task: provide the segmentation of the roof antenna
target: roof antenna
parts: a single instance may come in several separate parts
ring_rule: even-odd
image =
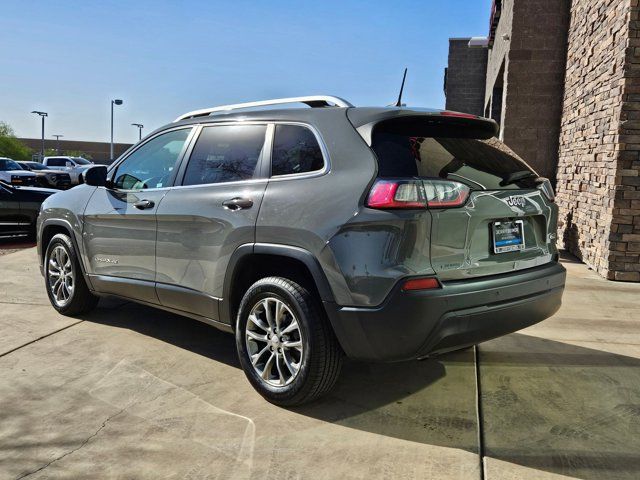
[[[394,106],[398,107],[402,107],[403,106],[402,101],[402,96],[405,82],[407,73],[407,68],[405,68],[401,86],[397,102]]]

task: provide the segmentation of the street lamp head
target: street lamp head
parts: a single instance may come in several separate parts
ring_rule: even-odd
[[[116,105],[121,105],[123,104],[123,100],[119,99],[116,99],[111,101]]]
[[[144,126],[143,124],[137,123],[133,123],[130,125],[135,126],[139,128],[143,128]]]
[[[32,113],[42,116],[48,116],[48,113],[47,112],[39,111],[33,111],[30,113]]]

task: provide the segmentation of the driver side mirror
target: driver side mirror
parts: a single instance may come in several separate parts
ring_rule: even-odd
[[[83,175],[84,181],[87,185],[99,187],[102,186],[106,186],[107,182],[107,167],[102,165],[100,166],[95,166],[91,167],[85,171]]]

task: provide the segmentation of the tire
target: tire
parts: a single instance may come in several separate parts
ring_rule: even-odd
[[[44,268],[45,285],[49,299],[53,307],[61,314],[71,316],[82,314],[90,311],[98,304],[98,297],[91,293],[85,281],[74,246],[69,236],[62,234],[56,234],[50,241],[47,247],[45,255]],[[63,270],[63,286],[56,281]]]
[[[334,385],[340,373],[343,354],[331,327],[313,295],[301,285],[282,277],[267,277],[256,282],[247,290],[240,304],[236,327],[236,344],[241,366],[250,383],[267,401],[280,406],[295,406],[310,402],[328,392]],[[280,327],[277,338],[272,337],[277,323]],[[276,311],[279,307],[282,314],[278,317]],[[267,311],[271,311],[271,317],[267,317]],[[249,320],[250,315],[257,320]],[[262,356],[254,357],[262,351]],[[256,365],[252,361],[252,354]]]

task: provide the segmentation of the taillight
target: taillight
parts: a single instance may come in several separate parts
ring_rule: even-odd
[[[424,180],[424,186],[429,207],[434,208],[450,208],[463,206],[467,201],[470,191],[468,186],[459,182],[446,180]]]
[[[407,291],[426,290],[440,288],[440,285],[437,279],[432,277],[425,278],[411,279],[405,281],[402,287],[402,291]]]
[[[463,206],[466,202],[470,192],[469,187],[461,183],[453,181],[434,179],[417,180],[413,179],[403,180],[388,180],[380,179],[375,182],[367,199],[367,206],[371,208],[384,209],[410,209],[431,207],[432,208],[449,208]]]
[[[475,115],[471,114],[452,111],[441,111],[440,110],[439,115],[448,117],[452,117],[470,119],[478,119],[479,117]]]
[[[546,198],[551,202],[555,202],[555,194],[551,182],[547,178],[541,177],[537,180],[538,184],[537,188],[542,191]]]
[[[426,202],[422,190],[421,180],[378,180],[373,186],[367,200],[367,206],[371,208],[387,209],[408,208],[426,208]]]

